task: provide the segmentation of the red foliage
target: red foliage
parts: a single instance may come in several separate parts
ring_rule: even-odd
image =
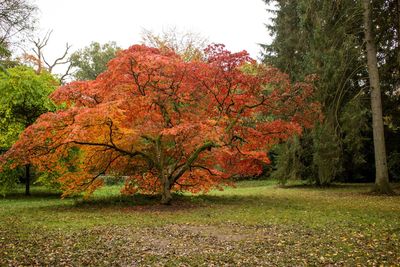
[[[300,134],[303,127],[310,127],[318,117],[318,104],[307,101],[312,93],[312,86],[307,83],[290,84],[287,76],[276,69],[257,64],[246,52],[232,53],[226,50],[223,45],[212,45],[206,49],[206,61],[185,62],[176,54],[144,46],[136,45],[123,51],[113,60],[109,62],[108,69],[94,81],[74,82],[59,88],[52,94],[52,99],[58,103],[65,103],[67,107],[54,113],[44,114],[31,126],[24,131],[19,140],[4,157],[14,160],[14,165],[32,163],[44,170],[50,170],[58,172],[66,194],[83,190],[91,192],[101,184],[98,174],[129,175],[123,192],[162,192],[169,202],[169,190],[206,191],[213,187],[218,187],[234,174],[256,174],[262,170],[251,163],[257,159],[269,163],[267,151],[275,144],[295,134]],[[79,153],[71,154],[72,148],[79,148]],[[71,165],[76,167],[71,172]]]

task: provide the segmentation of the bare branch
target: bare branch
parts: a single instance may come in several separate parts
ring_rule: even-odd
[[[72,70],[72,64],[73,63],[69,62],[71,64],[69,64],[67,69],[63,75],[61,75],[60,79],[60,83],[63,84],[66,82],[64,81],[67,76],[71,75],[70,71]]]
[[[70,63],[70,60],[62,61],[63,60],[67,57],[69,51],[72,46],[67,43],[66,42],[66,47],[64,51],[63,55],[58,58],[54,60],[55,61],[51,64],[47,61],[45,59],[43,54],[42,56],[43,60],[47,66],[48,71],[51,73],[54,67],[58,65],[62,65],[65,64]]]
[[[65,72],[60,76],[60,82],[63,83],[65,78],[69,75],[72,68],[71,61],[68,57],[70,50],[72,46],[67,43],[65,49],[60,57],[56,58],[55,60],[51,62],[46,59],[44,53],[44,49],[48,44],[52,33],[52,29],[45,34],[43,38],[29,39],[29,41],[35,46],[30,50],[32,50],[36,59],[34,63],[37,65],[36,72],[39,74],[42,70],[44,65],[48,72],[53,73],[55,67],[61,65],[69,64]]]

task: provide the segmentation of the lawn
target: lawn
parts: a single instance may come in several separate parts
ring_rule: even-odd
[[[0,200],[0,266],[30,265],[71,266],[84,265],[107,266],[231,266],[346,265],[400,265],[400,196],[376,196],[367,194],[370,185],[338,185],[325,189],[296,186],[278,188],[273,181],[239,182],[237,188],[228,188],[223,191],[213,191],[206,195],[175,195],[172,206],[160,206],[157,198],[141,196],[128,197],[120,196],[118,186],[107,186],[98,191],[91,199],[84,201],[79,198],[60,199],[58,194],[46,192],[42,187],[33,188],[33,197],[25,197],[17,193]]]

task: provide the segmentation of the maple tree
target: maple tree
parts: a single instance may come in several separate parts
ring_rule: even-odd
[[[307,82],[291,84],[287,76],[276,69],[257,64],[245,51],[234,53],[227,51],[223,45],[211,45],[205,51],[205,60],[184,62],[176,53],[134,44],[128,49],[120,52],[117,57],[109,62],[107,70],[92,81],[77,81],[60,87],[50,96],[56,103],[65,105],[64,109],[44,114],[32,125],[25,130],[16,143],[2,158],[13,166],[30,163],[35,164],[39,169],[58,173],[65,195],[85,191],[88,195],[103,184],[102,174],[127,176],[122,193],[132,194],[138,191],[146,193],[161,193],[161,203],[168,204],[172,200],[171,191],[186,190],[193,192],[205,191],[229,183],[229,178],[235,174],[256,174],[262,171],[257,161],[270,162],[267,153],[271,146],[296,134],[301,134],[302,127],[310,127],[319,116],[319,105],[309,100],[313,87]]]

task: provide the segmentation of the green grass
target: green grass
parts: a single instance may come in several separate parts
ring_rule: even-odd
[[[298,186],[280,188],[270,181],[249,181],[238,183],[238,187],[196,196],[185,194],[175,195],[172,206],[158,205],[158,198],[140,195],[129,197],[119,195],[119,186],[107,186],[97,191],[91,199],[84,201],[79,198],[60,199],[59,194],[47,192],[44,188],[33,187],[31,197],[25,197],[20,192],[0,200],[0,265],[93,265],[100,266],[121,265],[192,266],[205,265],[278,266],[297,265],[400,265],[400,196],[376,196],[367,194],[371,185],[337,185],[327,189]]]

